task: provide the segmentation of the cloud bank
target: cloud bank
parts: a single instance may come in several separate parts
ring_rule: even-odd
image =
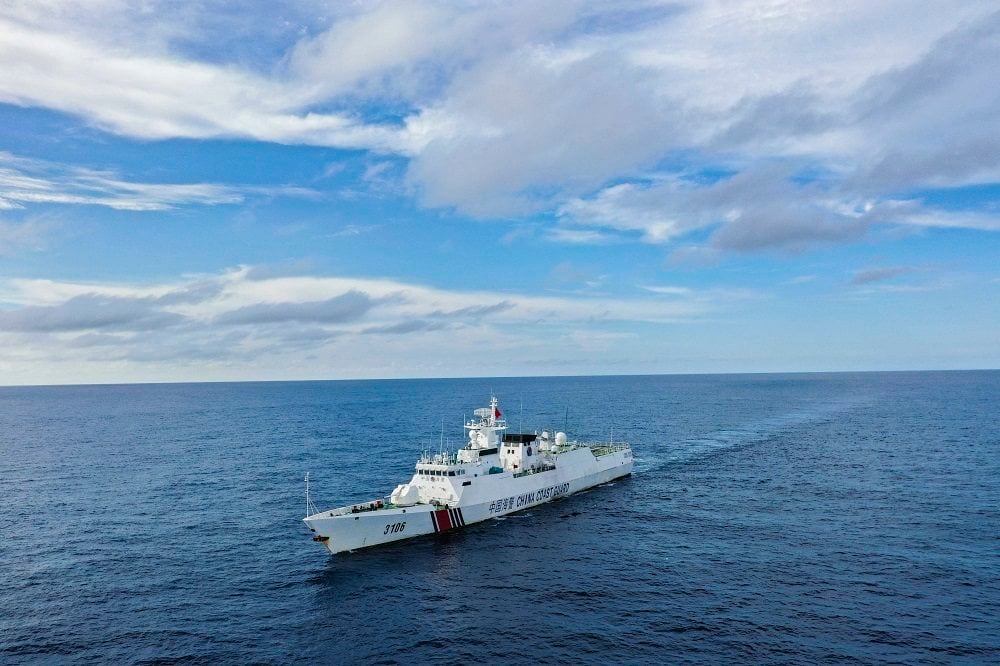
[[[631,324],[682,324],[706,317],[728,298],[723,294],[692,291],[674,299],[545,296],[438,289],[399,281],[321,276],[280,276],[247,265],[212,275],[200,275],[160,284],[107,284],[19,279],[0,282],[0,368],[17,377],[41,360],[85,382],[105,375],[147,377],[173,371],[241,376],[268,375],[311,367],[317,376],[392,376],[398,372],[394,365],[416,355],[442,367],[464,357],[473,373],[486,361],[498,368],[511,361],[505,354],[512,349],[556,350],[572,354],[581,336]]]
[[[15,1],[0,12],[0,101],[73,113],[105,131],[145,139],[234,137],[281,143],[318,145],[399,155],[407,161],[405,182],[421,204],[484,219],[554,212],[558,223],[544,237],[565,243],[670,242],[710,228],[708,251],[800,250],[818,244],[853,242],[881,223],[996,230],[995,215],[956,215],[924,204],[921,191],[1000,182],[1000,93],[992,73],[1000,69],[1000,14],[978,1],[941,3],[913,12],[911,3],[850,1],[832,6],[806,2],[708,0],[694,3],[620,2],[487,3],[387,2],[304,11],[294,3],[278,7],[291,28],[265,32],[266,18],[251,11],[240,23],[222,4],[195,16],[155,1],[143,12],[117,2],[53,9]],[[132,187],[111,181],[112,196],[89,198],[108,205],[171,206],[176,201],[227,201],[239,194],[205,185]],[[27,181],[0,196],[11,206],[47,195]],[[238,47],[233,28],[260,40],[263,60]],[[219,39],[232,59],[198,57]]]

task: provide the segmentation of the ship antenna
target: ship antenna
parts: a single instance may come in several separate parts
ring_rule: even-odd
[[[444,420],[442,416],[441,423],[440,439],[439,450],[439,455],[443,455],[443,449],[444,439],[443,435],[444,429]]]
[[[518,431],[519,433],[523,432],[523,396],[519,396],[519,426]]]
[[[568,419],[569,409],[567,405],[565,412],[564,431],[563,430],[564,433],[568,431]]]

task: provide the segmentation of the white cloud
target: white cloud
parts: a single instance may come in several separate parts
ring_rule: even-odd
[[[646,176],[653,163],[682,150],[686,162],[712,167],[733,162],[739,169],[764,159],[787,158],[866,181],[883,158],[900,165],[891,156],[925,136],[948,139],[923,160],[927,166],[917,178],[901,179],[907,186],[935,183],[934,164],[947,165],[948,145],[976,126],[980,146],[991,146],[993,95],[973,93],[991,89],[982,79],[997,67],[998,49],[981,34],[992,29],[981,4],[961,3],[895,21],[906,3],[850,3],[833,7],[797,2],[750,3],[702,2],[628,33],[611,36],[579,35],[553,43],[526,45],[505,55],[487,58],[453,78],[441,100],[423,109],[425,146],[415,152],[409,175],[429,206],[451,206],[475,216],[520,214],[577,200],[603,182]],[[655,225],[649,219],[656,211],[640,211],[648,219],[629,223],[644,230],[643,240],[662,239],[686,228],[677,220],[661,214]],[[953,82],[909,102],[895,92],[936,73]],[[963,128],[950,127],[956,105],[972,121]],[[873,115],[884,97],[899,117]],[[978,156],[996,166],[995,151],[981,147]],[[635,219],[633,209],[618,224]]]
[[[638,235],[646,243],[667,243],[695,230],[710,229],[708,244],[712,249],[728,251],[758,251],[764,249],[802,250],[817,245],[845,242],[860,238],[875,224],[987,230],[1000,230],[1000,217],[986,212],[957,212],[934,208],[917,199],[879,199],[868,193],[855,191],[843,183],[816,178],[796,181],[796,172],[807,168],[801,162],[786,160],[745,167],[738,174],[704,182],[676,177],[658,177],[649,184],[628,183],[611,186],[590,197],[570,200],[559,209],[560,235],[570,242],[576,234],[598,234],[604,241]]]
[[[912,273],[918,269],[908,266],[893,266],[889,267],[885,267],[861,270],[855,272],[850,281],[851,285],[865,285],[894,279],[898,277]]]
[[[44,218],[35,217],[21,222],[12,222],[0,220],[0,257],[7,257],[15,255],[23,251],[38,251],[45,248],[50,234],[57,228],[57,224]]]
[[[522,49],[503,58],[485,62],[457,77],[443,102],[432,109],[432,113],[450,120],[459,129],[433,137],[414,157],[409,170],[410,182],[420,189],[422,202],[432,206],[454,206],[466,214],[484,217],[528,212],[550,205],[553,196],[587,192],[614,177],[637,173],[652,166],[671,147],[677,121],[677,109],[659,96],[655,79],[648,73],[630,66],[617,53],[601,52],[567,62],[555,61],[547,49]]]
[[[293,4],[248,11],[245,17],[221,4],[202,11],[153,2],[142,6],[108,0],[70,6],[15,2],[0,10],[0,101],[73,113],[108,131],[145,139],[238,137],[395,153],[406,159],[406,180],[423,204],[486,218],[556,212],[559,226],[543,234],[561,243],[604,243],[633,238],[648,243],[674,242],[701,229],[715,229],[700,256],[732,250],[793,249],[858,240],[873,223],[997,229],[988,215],[943,213],[899,204],[916,189],[1000,181],[1000,97],[993,72],[1000,68],[999,17],[988,4],[963,0],[920,7],[901,0],[839,2],[705,0],[681,5],[639,2],[476,3],[386,2],[319,9]],[[109,198],[63,192],[61,201],[161,206],[178,199],[218,202],[241,194],[207,185],[135,185],[94,173]],[[0,193],[0,209],[56,198],[29,178]],[[700,187],[662,174],[664,161],[687,173],[723,167],[737,176]],[[247,39],[260,40],[263,63],[251,55]],[[815,182],[802,184],[801,173],[821,174]]]
[[[356,237],[373,231],[381,227],[381,225],[370,225],[348,224],[341,228],[328,234],[327,237],[330,238]]]
[[[31,28],[0,18],[0,101],[22,105],[37,105],[80,115],[103,129],[128,136],[151,139],[177,138],[246,137],[282,143],[306,143],[345,147],[385,148],[397,144],[397,130],[359,122],[345,114],[304,112],[307,90],[231,66],[221,66],[165,56],[126,52],[109,44],[103,45]]]
[[[369,321],[392,324],[400,319],[419,317],[475,317],[488,315],[498,323],[522,323],[538,321],[562,322],[603,320],[624,321],[666,322],[698,316],[704,311],[704,306],[646,300],[591,298],[566,298],[472,291],[447,290],[391,280],[310,276],[270,276],[248,266],[216,275],[191,276],[171,283],[138,285],[71,282],[37,279],[12,279],[0,284],[0,301],[24,307],[52,307],[83,297],[139,302],[204,323],[261,323],[263,319],[287,321],[324,318],[325,306],[319,305],[352,293],[365,302],[365,308],[350,308],[360,316],[372,311]],[[330,304],[340,313],[343,300]],[[242,316],[252,311],[254,316]]]
[[[619,236],[595,230],[575,229],[560,227],[556,227],[547,231],[546,238],[550,241],[557,243],[588,245],[601,245],[620,242],[623,240]]]
[[[312,100],[321,101],[347,93],[374,96],[383,95],[419,98],[426,88],[434,85],[422,65],[431,58],[441,61],[447,56],[457,68],[465,59],[462,54],[477,47],[475,43],[491,13],[503,13],[502,7],[492,10],[454,3],[413,3],[385,2],[354,10],[342,16],[328,29],[314,36],[305,37],[293,46],[284,63],[292,79],[302,82]]]
[[[375,361],[383,356],[370,340],[377,336],[390,345],[412,344],[414,353],[443,361],[460,354],[471,364],[484,349],[500,347],[548,348],[555,333],[581,329],[613,336],[628,324],[661,325],[697,321],[723,301],[705,293],[677,299],[546,296],[442,289],[392,280],[300,275],[274,276],[248,266],[216,274],[186,276],[170,282],[148,284],[72,282],[34,279],[0,280],[0,367],[12,368],[5,381],[30,381],[30,364],[68,368],[74,364],[112,364],[105,370],[122,376],[165,377],[203,363],[198,371],[213,372],[238,361],[247,373],[302,363],[303,357],[318,354],[332,363]]]
[[[654,186],[643,186],[633,183],[618,184],[604,189],[591,198],[575,198],[562,205],[558,211],[559,218],[565,223],[577,226],[592,226],[627,232],[638,232],[643,242],[660,243],[671,240],[676,236],[712,222],[699,217],[693,218],[676,210],[675,200],[683,196],[684,185],[673,179]]]
[[[1000,231],[1000,214],[996,213],[964,211],[948,211],[928,209],[923,209],[896,221],[915,226],[945,228],[960,228],[990,231]]]
[[[652,293],[673,296],[684,296],[691,293],[691,289],[686,287],[663,285],[642,285],[641,288]]]
[[[23,204],[46,203],[100,205],[120,210],[141,211],[158,211],[184,205],[213,205],[242,203],[248,195],[273,196],[315,196],[315,192],[304,188],[235,186],[209,183],[177,184],[130,182],[112,172],[79,167],[69,167],[41,160],[28,159],[0,151],[0,202],[10,202],[9,207],[23,207]]]

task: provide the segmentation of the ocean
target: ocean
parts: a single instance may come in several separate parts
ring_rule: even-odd
[[[0,664],[356,663],[360,664],[943,663],[1000,662],[1000,371],[521,378],[0,388]],[[638,458],[633,476],[538,508],[456,531],[334,557],[313,541],[301,521],[305,511],[303,475],[311,472],[313,497],[321,509],[385,495],[411,474],[416,456],[430,450],[463,444],[462,418],[486,403],[493,392],[513,429],[567,429],[571,439],[628,439]]]

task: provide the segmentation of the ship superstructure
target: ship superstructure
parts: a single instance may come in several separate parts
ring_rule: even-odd
[[[389,496],[317,513],[307,495],[307,516],[304,521],[315,536],[332,554],[349,551],[422,535],[447,531],[544,503],[629,474],[633,466],[632,450],[627,442],[591,443],[568,441],[564,432],[510,433],[495,396],[488,407],[475,410],[474,417],[464,425],[469,440],[457,451],[423,456],[417,461],[413,476],[408,482],[397,486]]]

